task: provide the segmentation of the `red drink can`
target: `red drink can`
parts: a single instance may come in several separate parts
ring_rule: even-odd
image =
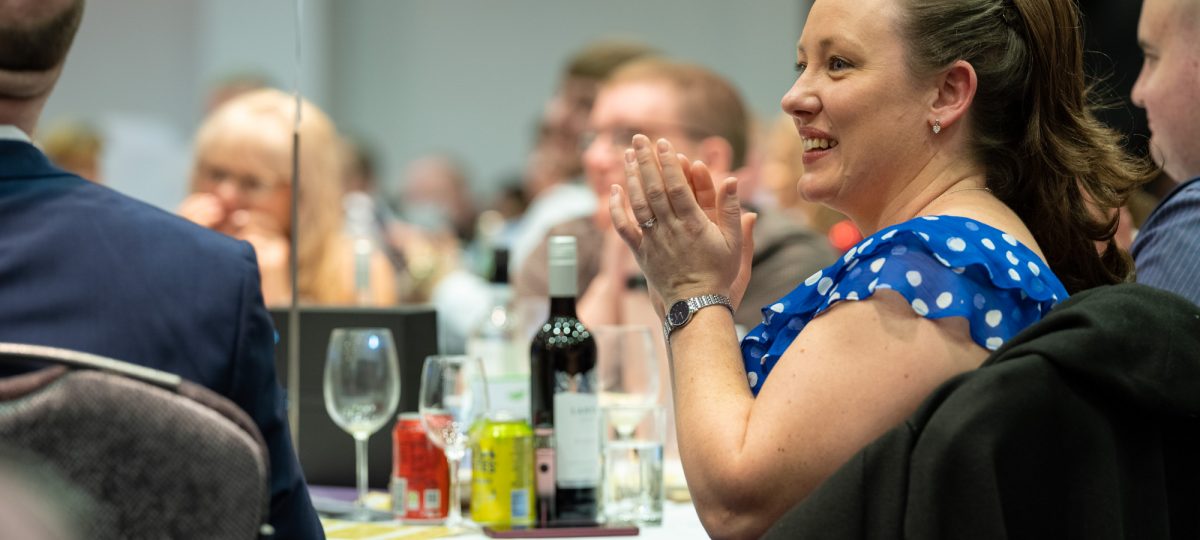
[[[427,523],[440,522],[447,516],[450,481],[448,463],[444,452],[430,442],[422,425],[418,413],[403,413],[399,417],[393,432],[393,470],[391,488],[393,511],[397,518],[410,523]]]

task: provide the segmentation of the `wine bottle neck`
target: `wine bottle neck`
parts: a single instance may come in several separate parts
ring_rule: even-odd
[[[489,287],[490,293],[492,298],[493,306],[508,306],[511,302],[513,298],[512,288],[506,283],[500,284],[491,284]]]
[[[577,275],[576,266],[572,264],[554,264],[552,263],[549,268],[548,292],[551,297],[574,297],[578,294],[577,285]]]
[[[576,298],[573,296],[555,296],[550,298],[550,316],[576,317]]]
[[[374,250],[374,244],[369,236],[360,236],[354,240],[354,287],[357,304],[362,305],[371,305],[370,265]]]

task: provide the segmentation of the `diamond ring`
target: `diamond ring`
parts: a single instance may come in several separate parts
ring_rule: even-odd
[[[643,229],[650,229],[655,225],[657,221],[657,217],[653,217],[643,222],[639,223],[639,226]]]

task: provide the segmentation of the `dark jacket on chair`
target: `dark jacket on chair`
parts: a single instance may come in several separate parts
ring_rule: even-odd
[[[270,449],[271,519],[279,538],[323,538],[290,440],[284,395],[274,370],[274,330],[261,296],[258,269],[252,247],[52,166],[38,149],[26,142],[0,139],[0,341],[52,346],[91,353],[174,373],[217,392],[240,406],[255,422]]]
[[[767,534],[768,538],[888,539],[893,538],[1188,538],[1200,538],[1200,307],[1174,295],[1139,285],[1120,285],[1094,289],[1076,295],[994,353],[981,368],[955,378],[938,388],[910,419],[864,448],[806,499],[783,516]]]

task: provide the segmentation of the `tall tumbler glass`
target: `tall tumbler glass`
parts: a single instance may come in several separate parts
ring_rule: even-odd
[[[603,436],[603,480],[601,492],[601,514],[606,523],[630,523],[640,525],[660,525],[662,520],[664,493],[663,470],[663,445],[666,428],[663,407],[658,405],[640,405],[608,405],[601,408]],[[638,419],[630,429],[629,422],[632,417]]]

